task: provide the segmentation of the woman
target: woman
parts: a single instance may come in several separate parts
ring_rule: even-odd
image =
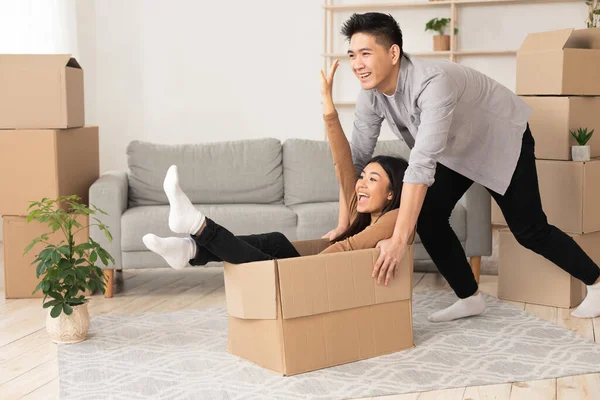
[[[352,160],[350,146],[340,124],[332,99],[332,82],[338,63],[336,59],[326,78],[321,70],[321,89],[324,106],[324,118],[337,176],[344,196],[340,207],[346,207],[348,218],[348,227],[340,233],[336,229],[326,235],[332,243],[323,253],[375,248],[378,242],[391,236],[397,216],[404,172],[408,165],[407,160],[386,156],[374,157],[357,178]],[[278,232],[244,236],[236,236],[204,215],[194,207],[179,185],[177,166],[171,166],[166,175],[163,186],[170,204],[169,227],[173,232],[190,234],[189,238],[170,237],[160,238],[152,234],[145,235],[142,240],[148,249],[162,256],[172,268],[179,269],[189,265],[203,265],[212,261],[224,261],[236,264],[264,260],[299,257],[298,252],[286,237]]]

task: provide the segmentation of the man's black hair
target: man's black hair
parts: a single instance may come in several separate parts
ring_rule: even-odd
[[[359,33],[365,33],[374,35],[376,39],[377,43],[389,49],[394,44],[398,44],[402,56],[403,52],[403,42],[402,33],[398,23],[391,15],[373,12],[361,14],[353,14],[343,25],[341,32],[349,41],[354,34]]]

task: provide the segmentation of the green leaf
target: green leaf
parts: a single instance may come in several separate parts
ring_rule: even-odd
[[[58,304],[60,305],[55,305],[52,309],[50,313],[51,317],[53,318],[57,318],[60,314],[62,310],[62,305]]]
[[[50,292],[52,293],[48,293],[51,297],[55,298],[55,299],[63,301],[64,300],[63,296],[59,293],[55,292]]]
[[[98,255],[96,251],[92,251],[89,256],[89,261],[91,264],[95,264],[96,260],[97,262]]]
[[[63,309],[66,315],[71,315],[73,311],[72,307],[65,303],[63,305]]]
[[[68,245],[64,245],[60,247],[57,250],[59,253],[67,257],[71,257],[70,256],[69,246]]]
[[[50,282],[46,281],[42,281],[42,289],[44,292],[48,292],[50,289]]]
[[[37,292],[37,291],[41,289],[44,281],[39,281],[32,293],[33,294]]]

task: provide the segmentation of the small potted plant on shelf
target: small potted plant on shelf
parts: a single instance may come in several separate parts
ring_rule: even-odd
[[[570,134],[574,137],[578,144],[579,145],[573,145],[571,149],[572,159],[574,161],[590,161],[590,147],[587,143],[595,131],[592,129],[589,133],[587,128],[579,128],[576,132],[569,130]]]
[[[80,198],[75,195],[70,196],[62,196],[54,200],[45,198],[38,202],[32,202],[28,209],[27,222],[36,221],[47,225],[51,231],[33,239],[25,249],[24,254],[30,251],[39,244],[44,245],[31,264],[36,264],[36,277],[44,276],[33,291],[34,293],[41,289],[44,295],[43,306],[49,310],[46,320],[46,329],[54,343],[76,343],[86,339],[89,326],[89,317],[85,292],[93,293],[96,289],[105,292],[106,279],[101,268],[95,265],[99,259],[106,266],[114,261],[112,256],[91,238],[76,244],[75,234],[93,225],[103,231],[108,240],[113,240],[108,228],[93,216],[98,213],[107,214],[91,204],[91,209],[79,202]],[[56,244],[51,243],[50,236],[56,233],[61,230],[65,239]],[[93,219],[97,222],[83,226],[81,222]]]
[[[434,51],[450,51],[450,36],[445,33],[447,25],[451,22],[450,18],[434,18],[426,23],[425,31],[431,31],[439,33],[433,37],[433,43]],[[458,34],[458,30],[456,27],[454,30],[454,34]]]
[[[600,26],[600,0],[586,0],[585,2],[588,7],[588,17],[586,21],[587,28],[595,28]]]

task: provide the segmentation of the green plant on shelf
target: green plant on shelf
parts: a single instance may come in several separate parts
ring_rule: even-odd
[[[431,31],[436,32],[440,35],[444,35],[445,32],[448,24],[452,21],[451,20],[450,18],[434,18],[432,19],[426,23],[425,31]],[[458,34],[458,29],[454,27],[454,34]]]
[[[585,146],[593,134],[594,132],[593,128],[589,133],[587,128],[579,128],[576,133],[575,131],[569,130],[570,133],[575,139],[580,146]]]
[[[594,28],[599,27],[600,23],[600,0],[586,0],[585,2],[588,7],[588,17],[586,21],[587,28]]]

